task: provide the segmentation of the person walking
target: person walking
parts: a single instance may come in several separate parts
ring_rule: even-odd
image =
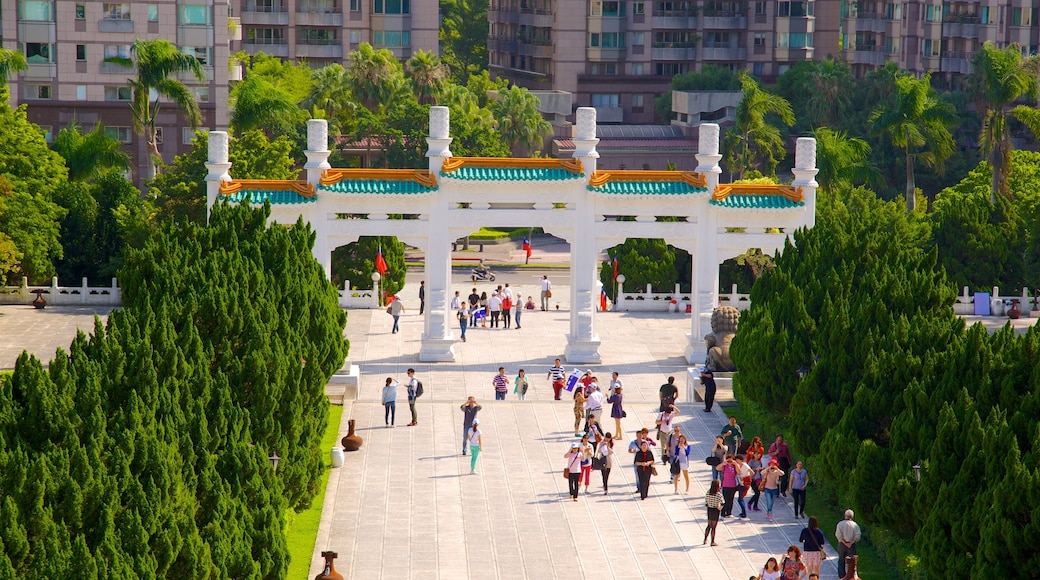
[[[607,402],[611,403],[611,416],[615,421],[615,433],[622,433],[621,424],[621,419],[626,416],[623,406],[623,385],[621,381],[618,377],[618,373],[614,371],[611,386],[611,395],[607,398]]]
[[[507,291],[502,298],[502,311],[503,329],[509,329],[511,324],[511,313],[513,305],[513,301],[511,296]],[[506,290],[508,290],[508,286],[507,284]]]
[[[502,299],[498,292],[494,291],[488,300],[488,305],[491,321],[491,328],[498,328],[502,309]]]
[[[586,402],[586,398],[584,393],[584,389],[581,385],[576,385],[573,393],[575,422],[574,425],[575,437],[581,437],[582,433],[580,430],[582,424],[581,422],[584,415],[584,406]]]
[[[689,487],[690,483],[689,476],[689,456],[691,448],[685,435],[680,434],[676,444],[672,451],[672,455],[673,459],[671,469],[673,480],[675,494],[679,493],[678,487],[679,483],[679,474],[681,473],[685,480],[685,493],[689,493]]]
[[[603,406],[607,401],[594,378],[594,382],[588,387],[588,392],[587,399],[584,406],[586,418],[586,426],[596,422],[601,415]]]
[[[711,450],[711,455],[716,458],[717,462],[712,469],[712,476],[713,480],[721,480],[721,467],[724,462],[726,454],[726,449],[722,436],[717,436],[715,443]]]
[[[578,442],[573,442],[564,457],[567,461],[567,466],[565,470],[568,478],[569,494],[573,501],[578,502],[579,484],[581,473],[581,462],[582,456],[580,446]]]
[[[462,342],[466,342],[466,331],[468,326],[471,326],[469,319],[471,315],[468,304],[462,304],[457,313],[457,317],[460,325],[461,337]]]
[[[641,430],[636,432],[636,438],[629,445],[628,452],[633,455],[637,454],[640,450],[642,442],[647,438],[648,430],[646,427]],[[639,469],[637,465],[634,465],[634,479],[636,482],[636,493],[640,492],[638,480]]]
[[[637,478],[641,500],[645,500],[648,494],[650,479],[654,469],[655,458],[653,453],[649,448],[649,443],[645,438],[640,444],[639,450],[635,455],[635,459],[634,464],[637,469]]]
[[[566,375],[561,363],[561,359],[557,358],[555,361],[554,366],[550,368],[547,374],[547,379],[551,380],[554,393],[554,400],[561,401],[561,393],[563,388]]]
[[[744,452],[749,461],[753,455],[758,454],[760,459],[765,454],[765,450],[761,438],[757,436],[753,436],[747,450]]]
[[[588,434],[582,436],[580,445],[581,457],[580,467],[581,471],[580,475],[579,484],[584,481],[585,492],[587,495],[591,477],[592,459],[595,451]]]
[[[462,456],[467,455],[468,439],[469,431],[476,419],[476,414],[481,410],[481,406],[477,403],[474,397],[470,396],[459,408],[463,413],[463,423]]]
[[[425,280],[421,280],[418,292],[420,303],[419,315],[421,316],[424,314],[425,304]]]
[[[780,564],[781,576],[784,580],[797,580],[805,577],[806,573],[806,567],[801,560],[801,551],[796,545],[791,545],[787,550],[785,556]]]
[[[678,388],[674,385],[675,377],[673,376],[669,376],[665,384],[661,385],[659,391],[660,405],[659,412],[666,412],[674,403],[678,395]]]
[[[481,320],[481,328],[485,328],[487,326],[487,322],[489,314],[489,301],[486,290],[481,293],[479,301],[479,308],[483,310],[483,315],[480,320]]]
[[[781,571],[778,563],[775,557],[770,557],[765,564],[756,580],[780,580]]]
[[[603,440],[599,444],[597,450],[597,456],[601,458],[603,466],[600,471],[602,480],[604,495],[608,494],[608,485],[610,472],[613,466],[614,459],[613,438],[611,433],[606,433]]]
[[[753,452],[748,460],[747,465],[751,470],[751,476],[752,480],[750,485],[753,496],[749,501],[747,505],[755,511],[760,511],[759,504],[762,491],[760,484],[762,480],[762,455],[761,451]]]
[[[773,522],[772,510],[774,503],[779,491],[780,480],[786,473],[778,467],[776,460],[771,459],[768,466],[763,473],[763,477],[764,481],[763,486],[766,500],[767,520]]]
[[[803,546],[803,559],[809,574],[819,574],[822,560],[825,555],[825,538],[823,532],[819,529],[817,517],[813,516],[809,516],[807,522],[807,527],[802,530],[800,534],[799,541]]]
[[[476,288],[473,288],[471,293],[468,297],[468,301],[470,318],[470,327],[475,327],[476,325],[475,311],[479,308],[481,297]]]
[[[515,385],[514,392],[521,401],[525,400],[528,389],[528,381],[525,375],[524,369],[519,369],[518,374],[514,381]]]
[[[768,453],[770,458],[776,460],[781,471],[787,474],[790,470],[792,463],[792,458],[789,447],[786,443],[782,434],[778,434],[775,441],[769,446]],[[786,492],[788,485],[787,475],[780,481],[780,494],[786,497]]]
[[[478,418],[474,418],[468,434],[468,443],[471,453],[471,469],[470,474],[475,474],[477,461],[482,447],[482,433],[479,427],[480,422]]]
[[[668,438],[673,431],[672,422],[678,414],[678,410],[673,404],[663,410],[659,414],[656,421],[658,432],[658,440],[663,444],[662,455],[663,464],[667,464],[669,451]]]
[[[745,461],[745,456],[739,453],[734,456],[737,466],[738,485],[737,496],[737,502],[741,509],[740,518],[747,518],[747,506],[744,499],[752,482],[753,470]]]
[[[717,389],[712,370],[704,366],[700,372],[700,380],[705,389],[704,399],[705,407],[704,412],[711,413]]]
[[[844,514],[844,519],[836,525],[835,536],[837,540],[838,574],[840,578],[846,577],[846,558],[857,555],[856,546],[861,537],[861,530],[858,524],[853,520],[854,516],[853,510],[847,509]]]
[[[518,331],[521,327],[521,317],[525,307],[522,303],[522,298],[518,293],[517,300],[514,306],[514,317],[515,327]],[[531,297],[529,297],[529,302],[531,302],[533,308],[533,302]]]
[[[416,426],[418,418],[416,408],[416,402],[418,397],[421,396],[420,388],[421,384],[415,377],[415,371],[412,367],[407,370],[407,375],[409,378],[407,385],[407,393],[409,408],[411,415],[411,421],[407,426]]]
[[[393,321],[392,334],[396,334],[399,330],[399,318],[405,310],[405,308],[402,301],[395,295],[392,301],[388,307],[388,312],[393,316]]]
[[[722,429],[720,433],[727,447],[727,453],[732,455],[736,453],[737,448],[743,436],[741,428],[738,424],[735,417],[729,416],[727,424]]]
[[[707,544],[710,533],[711,546],[717,546],[716,539],[716,529],[721,513],[721,509],[724,502],[723,494],[720,491],[720,485],[718,480],[713,480],[705,497],[705,503],[707,510],[707,519],[708,523],[705,530],[703,544]]]
[[[541,310],[546,312],[549,308],[549,298],[551,298],[551,292],[552,284],[547,275],[543,275],[543,279],[540,281],[541,289]]]
[[[793,498],[795,518],[805,518],[805,514],[806,492],[808,480],[807,472],[803,467],[803,461],[797,461],[793,470],[791,471],[789,479],[789,490]]]
[[[732,454],[727,454],[720,470],[721,474],[721,483],[724,499],[724,505],[720,516],[724,518],[732,516],[732,511],[733,501],[738,488],[737,479],[737,466]]]
[[[499,367],[498,374],[494,376],[492,381],[495,392],[495,400],[505,400],[506,397],[508,380],[506,376],[504,367]]]
[[[391,378],[389,376],[386,380],[381,399],[384,406],[384,419],[387,428],[393,427],[395,422],[396,408],[396,394],[399,384]]]

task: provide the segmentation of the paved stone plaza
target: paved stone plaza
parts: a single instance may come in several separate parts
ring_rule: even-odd
[[[362,368],[361,392],[358,401],[348,402],[341,429],[346,434],[347,419],[354,418],[365,443],[359,452],[347,454],[344,467],[332,471],[310,577],[320,573],[320,551],[338,551],[337,569],[348,578],[747,578],[758,571],[770,555],[778,555],[796,541],[805,521],[794,519],[789,501],[778,498],[775,523],[767,524],[764,511],[719,522],[717,548],[701,545],[706,518],[703,500],[711,475],[703,461],[724,421],[720,410],[705,415],[695,403],[681,403],[681,424],[695,448],[689,495],[674,495],[664,466],[659,465],[647,501],[638,501],[627,443],[635,429],[654,426],[657,389],[669,374],[684,388],[684,349],[690,321],[686,315],[609,313],[596,315],[604,364],[590,367],[603,381],[616,369],[624,380],[628,417],[623,420],[624,440],[617,445],[619,462],[610,475],[610,495],[603,496],[599,472],[593,472],[590,493],[575,503],[568,499],[563,456],[574,439],[572,402],[554,400],[545,372],[566,345],[567,311],[525,312],[521,330],[471,329],[466,343],[456,343],[456,363],[418,363],[422,321],[412,307],[401,320],[402,333],[390,335],[391,318],[382,311],[353,311],[348,314],[349,360]],[[418,402],[419,426],[407,427],[410,417],[403,387],[398,396],[396,428],[385,429],[379,391],[388,375],[404,382],[406,368],[414,366],[427,394]],[[469,457],[461,457],[461,404],[468,394],[478,397],[484,444],[475,476],[469,474]],[[511,380],[521,366],[528,372],[532,389],[523,403],[510,392],[505,402],[494,401],[491,377],[503,365]],[[834,557],[825,562],[824,577],[836,577]],[[613,420],[605,420],[604,430],[614,431]],[[837,522],[820,523],[828,532]],[[565,306],[566,296],[553,292]]]

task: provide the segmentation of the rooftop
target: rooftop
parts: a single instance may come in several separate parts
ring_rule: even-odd
[[[438,187],[435,177],[426,170],[396,169],[328,169],[319,180],[319,191],[343,194],[368,195],[417,195],[436,191]]]
[[[660,171],[619,170],[617,171],[598,171],[591,177],[587,190],[595,193],[615,195],[688,195],[708,192],[704,176],[695,172]]]
[[[805,206],[803,188],[786,185],[756,184],[720,184],[713,195],[710,203],[715,206],[730,209],[787,209]]]
[[[581,162],[571,159],[523,158],[452,157],[443,164],[440,175],[445,178],[469,181],[558,181],[584,178]]]
[[[314,188],[311,184],[304,180],[232,180],[222,182],[219,191],[219,195],[230,202],[239,203],[247,200],[251,204],[262,204],[267,201],[274,205],[285,205],[311,203],[317,200]]]

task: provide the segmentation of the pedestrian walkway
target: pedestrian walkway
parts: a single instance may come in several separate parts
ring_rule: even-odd
[[[418,363],[422,319],[411,311],[402,318],[402,333],[390,335],[388,317],[380,311],[351,311],[348,316],[349,361],[363,370],[359,400],[348,403],[341,428],[345,435],[347,419],[354,418],[364,446],[331,474],[310,576],[320,573],[320,551],[338,551],[337,569],[348,578],[691,578],[743,580],[757,573],[768,557],[780,555],[796,541],[805,521],[794,519],[789,501],[778,498],[775,523],[766,523],[765,512],[751,512],[749,519],[730,518],[719,523],[716,548],[701,545],[706,518],[702,501],[711,477],[702,459],[692,460],[690,494],[674,494],[665,467],[659,463],[648,500],[639,502],[627,446],[637,428],[654,428],[658,387],[671,374],[682,385],[688,316],[651,313],[598,313],[597,325],[604,362],[590,369],[604,382],[614,369],[622,374],[627,413],[607,496],[603,494],[599,472],[593,471],[589,492],[576,503],[568,500],[563,457],[574,437],[573,403],[554,400],[546,372],[565,347],[568,312],[525,312],[521,330],[471,329],[466,343],[456,344],[456,363]],[[418,402],[419,424],[410,428],[404,388],[400,390],[396,428],[385,428],[378,395],[387,375],[403,381],[407,367],[414,367],[426,393]],[[705,457],[725,420],[719,409],[709,415],[693,404],[681,404],[681,422],[698,458]],[[469,475],[469,457],[461,457],[460,405],[469,394],[478,398],[484,443],[475,475]],[[495,402],[490,378],[504,365],[511,380],[524,367],[532,385],[526,401],[518,401],[510,388],[506,402]],[[833,548],[823,570],[825,577],[836,577]],[[613,419],[601,422],[606,431],[614,431]],[[821,522],[825,530],[836,522]]]
[[[103,324],[113,308],[106,306],[73,306],[51,307],[39,310],[30,305],[0,305],[0,371],[13,369],[18,358],[24,350],[38,357],[45,366],[53,359],[57,348],[61,348],[67,352],[77,330],[90,334],[94,331],[94,316],[99,316]]]

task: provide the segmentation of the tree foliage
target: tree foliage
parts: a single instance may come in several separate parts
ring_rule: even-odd
[[[700,71],[694,71],[674,76],[670,83],[670,90],[663,93],[655,98],[655,109],[658,117],[665,120],[672,120],[672,91],[738,91],[742,89],[738,75],[728,68],[709,63],[704,65]]]
[[[441,24],[439,35],[443,60],[448,66],[454,82],[464,86],[468,84],[471,75],[487,72],[488,57],[487,48],[489,26],[487,13],[488,3],[475,0],[444,0],[440,3],[441,11]]]
[[[747,171],[754,169],[762,169],[767,176],[774,177],[779,162],[786,154],[780,130],[774,123],[774,118],[785,125],[793,125],[795,120],[791,105],[784,99],[761,88],[756,80],[745,72],[741,72],[739,76],[743,96],[737,108],[735,123],[726,133],[722,143],[728,165],[736,171],[738,180],[744,178]]]
[[[125,307],[112,313],[106,327],[97,322],[92,337],[80,333],[66,352],[59,349],[48,367],[26,353],[19,358],[12,376],[0,378],[0,546],[0,574],[14,578],[70,577],[97,578],[231,577],[284,578],[288,565],[284,533],[284,510],[308,504],[314,493],[323,459],[319,444],[327,413],[324,384],[344,359],[347,346],[342,337],[345,316],[337,305],[336,293],[309,252],[314,236],[305,225],[266,227],[267,209],[216,207],[210,226],[164,227],[140,250],[131,252],[122,275]],[[266,457],[274,451],[282,458],[276,474]]]
[[[630,238],[620,245],[609,248],[607,252],[610,259],[602,264],[600,271],[600,279],[609,298],[613,299],[615,295],[613,275],[613,257],[617,255],[618,265],[618,273],[626,276],[625,287],[627,292],[644,292],[648,283],[657,291],[671,291],[680,279],[680,275],[676,266],[678,251],[661,239]]]
[[[93,180],[112,170],[125,171],[130,169],[130,157],[123,149],[122,144],[118,139],[105,133],[103,126],[99,122],[89,133],[83,133],[81,126],[74,122],[59,131],[54,140],[54,149],[65,160],[70,180],[75,181]]]
[[[392,236],[362,236],[358,241],[336,248],[332,253],[332,279],[337,288],[342,288],[344,281],[349,281],[352,287],[365,289],[372,288],[372,274],[378,271],[375,266],[377,253],[381,250],[389,271],[381,277],[379,283],[381,292],[386,296],[394,295],[404,287],[406,271],[404,256],[405,245]]]

